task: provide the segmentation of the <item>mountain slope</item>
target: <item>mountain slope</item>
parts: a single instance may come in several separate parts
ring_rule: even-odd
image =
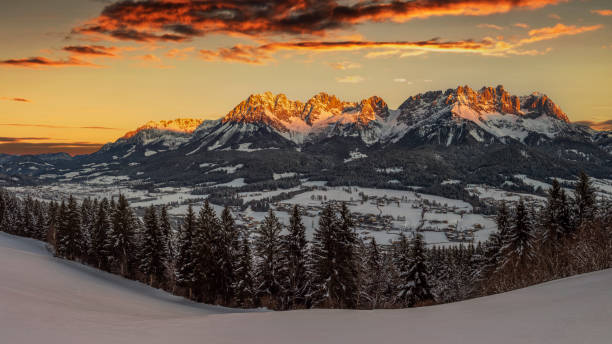
[[[10,343],[91,343],[150,344],[174,342],[187,343],[351,343],[356,344],[383,341],[387,343],[500,343],[608,344],[612,333],[609,320],[612,315],[612,269],[574,277],[503,294],[456,303],[416,309],[367,311],[327,310],[251,313],[227,313],[233,310],[191,303],[136,283],[51,257],[37,242],[0,233],[0,325],[3,341]]]

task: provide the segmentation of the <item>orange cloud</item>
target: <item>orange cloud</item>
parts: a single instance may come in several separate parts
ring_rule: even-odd
[[[349,61],[341,61],[343,62],[330,63],[329,65],[333,68],[339,70],[343,70],[356,69],[361,68],[361,64]]]
[[[552,27],[546,27],[538,29],[533,29],[528,32],[529,38],[526,38],[519,41],[519,45],[528,44],[541,41],[554,39],[563,36],[569,36],[597,30],[603,28],[603,25],[597,25],[589,26],[577,27],[573,25],[567,26],[563,24],[559,23]]]
[[[513,26],[525,29],[529,29],[530,27],[531,26],[525,23],[519,23],[521,22],[513,24]]]
[[[0,97],[0,100],[2,100],[18,102],[30,103],[31,101],[29,99],[17,97],[12,98],[10,97]]]
[[[603,16],[612,16],[612,10],[608,9],[603,9],[599,10],[591,10],[591,13],[597,14]]]
[[[551,49],[547,48],[543,50],[522,50],[523,46],[537,42],[554,39],[564,36],[575,35],[601,29],[602,25],[585,26],[581,27],[569,26],[560,23],[555,26],[529,30],[528,37],[513,41],[504,41],[502,36],[497,39],[487,38],[481,40],[443,41],[436,39],[421,41],[378,42],[374,41],[339,41],[335,42],[319,41],[289,42],[280,42],[265,44],[260,46],[238,45],[231,48],[221,48],[217,50],[200,50],[200,56],[204,59],[210,61],[220,60],[225,61],[255,64],[263,64],[274,60],[273,54],[280,51],[307,52],[349,51],[364,50],[375,50],[366,54],[366,58],[374,58],[398,55],[402,57],[417,56],[429,52],[472,53],[491,56],[526,55],[540,55],[548,53]]]
[[[43,57],[33,57],[29,58],[19,59],[14,59],[4,60],[0,61],[0,65],[10,66],[15,67],[34,68],[55,67],[78,66],[96,66],[94,64],[71,57],[66,60],[51,60],[47,58]]]

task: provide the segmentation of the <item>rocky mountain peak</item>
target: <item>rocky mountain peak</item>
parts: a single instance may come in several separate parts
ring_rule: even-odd
[[[127,133],[121,139],[127,139],[131,138],[144,131],[157,130],[188,134],[192,133],[201,125],[203,121],[202,119],[186,118],[179,118],[171,120],[150,121],[134,130]]]

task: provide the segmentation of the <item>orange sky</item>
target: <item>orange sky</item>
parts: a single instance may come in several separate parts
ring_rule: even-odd
[[[451,88],[464,83],[476,88],[503,84],[511,92],[519,95],[539,91],[547,94],[567,113],[571,120],[598,123],[600,129],[609,127],[601,123],[612,120],[612,99],[608,84],[612,77],[612,6],[609,1],[555,0],[440,0],[395,1],[315,1],[309,0],[261,1],[257,7],[242,1],[204,1],[172,0],[138,1],[31,0],[7,5],[0,14],[0,152],[14,154],[66,151],[74,155],[90,152],[148,121],[182,117],[219,118],[249,94],[269,91],[286,94],[291,98],[304,100],[323,90],[347,100],[356,100],[374,95],[382,96],[394,109],[408,97],[422,91]]]

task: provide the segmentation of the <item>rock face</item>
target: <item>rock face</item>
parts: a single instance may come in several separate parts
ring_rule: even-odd
[[[127,133],[121,138],[126,139],[131,138],[135,136],[139,133],[143,131],[150,130],[154,129],[162,131],[167,131],[179,133],[192,133],[202,124],[203,120],[199,119],[185,118],[178,118],[180,119],[168,120],[163,120],[158,122],[154,121],[151,121],[133,131]]]

